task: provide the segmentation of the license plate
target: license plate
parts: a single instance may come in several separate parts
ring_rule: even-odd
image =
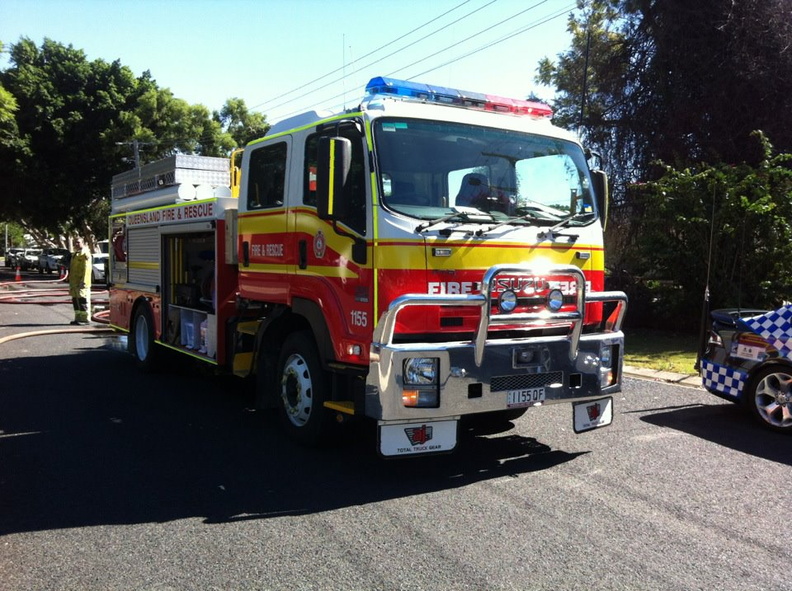
[[[612,423],[613,415],[613,408],[612,397],[602,399],[573,404],[573,414],[574,432],[579,433],[609,425]]]
[[[545,387],[536,387],[534,388],[528,388],[517,390],[511,390],[507,392],[507,407],[511,408],[531,406],[539,402],[545,401]]]
[[[762,347],[746,345],[737,343],[735,347],[733,347],[732,356],[748,360],[759,361],[763,360],[766,349]]]

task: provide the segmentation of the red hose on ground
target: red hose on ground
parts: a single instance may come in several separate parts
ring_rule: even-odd
[[[32,304],[45,305],[72,304],[68,289],[45,289],[29,288],[11,290],[0,296],[0,304]],[[14,281],[0,282],[0,288],[8,289],[10,287],[25,287],[29,284],[52,284],[65,283],[68,278],[68,272],[64,277],[54,280],[45,280],[18,282]],[[32,333],[20,333],[24,336],[36,336],[40,334],[54,334],[64,332],[87,332],[98,331],[103,332],[110,329],[88,327],[83,329],[55,329],[51,331],[47,331]],[[104,297],[95,299],[93,295],[107,296],[109,291],[105,288],[93,288],[92,292],[92,303],[106,304],[109,300]],[[101,310],[94,313],[91,318],[94,323],[109,324],[108,310]],[[20,337],[12,335],[0,340],[0,343]],[[45,297],[52,299],[41,299]]]

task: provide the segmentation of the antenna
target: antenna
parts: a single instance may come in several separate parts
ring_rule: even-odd
[[[696,371],[700,371],[700,363],[704,353],[705,342],[705,338],[709,316],[710,291],[709,290],[710,284],[711,264],[714,236],[716,191],[716,187],[713,185],[713,196],[710,233],[709,241],[706,280],[705,284],[704,299],[702,307],[702,312],[699,339],[699,348],[694,368]]]

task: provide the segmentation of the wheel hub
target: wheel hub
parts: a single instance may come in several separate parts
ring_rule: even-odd
[[[281,395],[283,399],[283,405],[289,419],[295,426],[302,427],[309,421],[312,407],[312,386],[310,376],[304,359],[298,355],[293,355],[288,361],[283,371]]]
[[[299,406],[301,397],[301,388],[295,372],[293,369],[289,369],[284,377],[284,395],[286,399],[288,409],[292,414],[296,412]]]
[[[757,385],[753,395],[753,406],[760,419],[773,428],[786,430],[792,428],[792,381],[792,376],[786,372],[777,371],[769,373],[761,379]]]

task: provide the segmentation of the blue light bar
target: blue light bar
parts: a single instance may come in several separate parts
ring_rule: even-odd
[[[369,96],[382,95],[472,108],[491,111],[504,112],[535,117],[548,118],[552,116],[552,111],[548,105],[538,102],[507,98],[408,81],[404,81],[385,77],[375,77],[370,80],[366,87],[366,92]]]

